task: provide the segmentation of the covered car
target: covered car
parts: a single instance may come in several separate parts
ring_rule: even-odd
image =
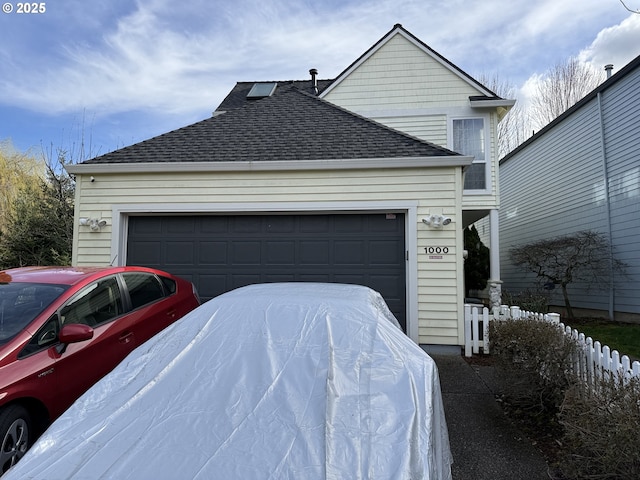
[[[5,479],[148,479],[155,478],[207,479],[449,479],[451,460],[436,363],[403,333],[381,296],[366,286],[302,283],[275,283],[242,287],[208,301],[131,353],[119,366],[89,390],[49,428],[22,460],[8,472]]]

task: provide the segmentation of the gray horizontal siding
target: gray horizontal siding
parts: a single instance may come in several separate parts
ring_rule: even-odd
[[[511,247],[524,244],[535,240],[563,235],[587,229],[608,233],[607,208],[605,198],[603,156],[598,101],[596,97],[501,165],[500,172],[501,206],[500,233],[502,276],[505,290],[515,292],[530,287],[536,278],[510,263],[508,254]],[[611,236],[616,257],[628,264],[627,277],[618,279],[615,289],[615,311],[640,314],[640,303],[637,293],[640,288],[640,137],[640,73],[637,69],[601,94],[605,132],[605,148],[609,181]],[[608,310],[609,292],[577,284],[570,289],[572,304],[576,307]]]

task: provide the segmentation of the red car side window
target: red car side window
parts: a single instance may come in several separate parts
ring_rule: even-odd
[[[132,308],[135,309],[158,300],[164,297],[164,291],[162,286],[158,279],[155,275],[143,273],[124,273],[123,277],[131,298]]]
[[[93,327],[111,320],[123,313],[122,301],[117,281],[115,277],[111,277],[99,281],[88,286],[84,289],[69,303],[61,309],[62,324],[80,323]]]

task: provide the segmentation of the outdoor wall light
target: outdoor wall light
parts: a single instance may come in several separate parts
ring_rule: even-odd
[[[429,226],[433,228],[440,228],[451,223],[451,218],[449,217],[437,214],[433,214],[426,217],[422,219],[422,222]]]
[[[87,217],[79,217],[79,225],[84,226],[89,226],[92,231],[99,231],[103,227],[107,225],[107,221],[103,219],[91,219]]]

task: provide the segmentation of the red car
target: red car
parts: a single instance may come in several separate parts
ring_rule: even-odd
[[[0,272],[0,475],[21,458],[36,438],[85,391],[111,370],[135,348],[198,306],[200,302],[194,286],[189,282],[161,271],[140,267],[25,267]]]

